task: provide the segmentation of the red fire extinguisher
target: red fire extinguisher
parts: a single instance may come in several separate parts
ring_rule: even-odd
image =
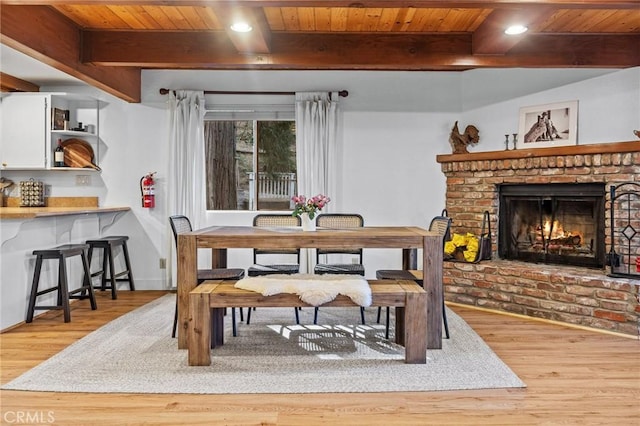
[[[154,193],[155,189],[154,187],[155,183],[153,178],[154,172],[147,174],[141,178],[140,182],[140,186],[142,198],[142,208],[155,208],[155,195]]]

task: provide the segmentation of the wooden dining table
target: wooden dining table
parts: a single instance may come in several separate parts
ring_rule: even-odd
[[[212,249],[212,268],[226,267],[227,249],[250,248],[280,249],[299,248],[334,248],[353,249],[364,248],[387,249],[402,249],[403,257],[403,268],[407,269],[411,262],[411,254],[422,248],[424,287],[428,295],[427,308],[427,349],[442,349],[442,323],[443,295],[442,272],[443,256],[441,235],[419,227],[399,226],[368,226],[360,228],[342,229],[328,229],[318,228],[314,231],[304,231],[299,227],[278,227],[271,228],[247,226],[213,226],[178,235],[177,264],[178,327],[177,332],[179,349],[187,349],[189,320],[189,293],[198,285],[197,274],[197,249]]]

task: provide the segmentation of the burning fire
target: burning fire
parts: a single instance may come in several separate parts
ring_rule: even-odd
[[[559,244],[580,245],[583,236],[576,232],[565,232],[562,225],[559,221],[553,221],[553,226],[551,226],[551,221],[546,219],[542,230],[538,227],[539,238],[545,237],[544,239],[553,243]]]
[[[548,239],[552,239],[561,238],[571,235],[565,235],[562,225],[557,220],[553,222],[553,227],[551,227],[551,223],[548,219],[544,224],[543,235]]]

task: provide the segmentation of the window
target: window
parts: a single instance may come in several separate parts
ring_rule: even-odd
[[[288,120],[207,120],[205,124],[205,147],[207,178],[207,210],[291,210],[291,197],[296,193],[296,161],[295,122]]]

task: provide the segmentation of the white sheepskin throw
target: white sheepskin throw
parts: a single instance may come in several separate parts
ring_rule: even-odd
[[[360,276],[348,275],[342,275],[288,274],[276,274],[256,277],[246,277],[236,282],[235,287],[260,293],[265,296],[283,293],[297,294],[303,302],[313,306],[319,306],[335,299],[338,294],[348,296],[355,304],[365,307],[371,306],[372,301],[371,290],[366,279]]]

